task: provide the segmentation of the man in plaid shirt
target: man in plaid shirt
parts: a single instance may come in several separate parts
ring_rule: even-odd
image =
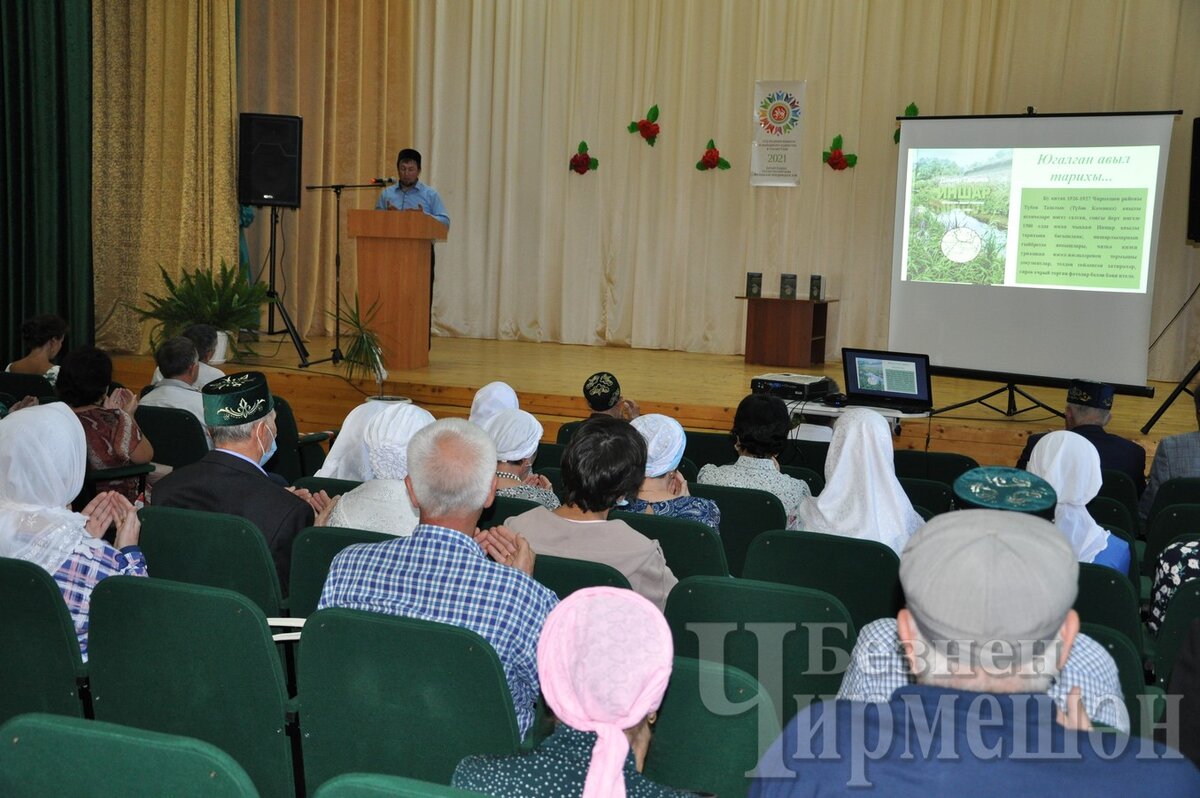
[[[525,539],[501,526],[478,533],[478,517],[494,498],[496,450],[489,436],[480,428],[462,419],[443,419],[419,431],[408,444],[409,473],[405,480],[412,501],[420,513],[420,523],[411,536],[381,543],[352,545],[334,558],[318,606],[357,609],[448,623],[471,629],[491,643],[505,671],[521,733],[525,734],[534,719],[534,706],[540,691],[536,660],[537,644],[545,617],[558,602],[554,593],[532,579],[534,555]]]

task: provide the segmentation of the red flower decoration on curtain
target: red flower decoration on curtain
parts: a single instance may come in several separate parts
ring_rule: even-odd
[[[569,169],[581,175],[585,174],[589,171],[595,171],[598,167],[598,159],[591,157],[588,151],[588,146],[586,141],[581,141],[578,146],[577,153],[570,158],[569,165]]]
[[[731,168],[731,164],[725,159],[721,157],[713,139],[709,139],[707,143],[705,152],[700,160],[696,164],[696,169],[702,171],[717,169],[726,170]]]
[[[660,126],[656,123],[659,116],[659,109],[657,105],[653,105],[648,111],[646,117],[640,120],[630,122],[627,129],[631,133],[639,133],[649,146],[653,146],[660,131]]]
[[[843,138],[841,134],[837,134],[832,140],[830,150],[823,151],[823,162],[836,171],[840,171],[848,168],[853,168],[857,162],[857,154],[847,154],[843,152]]]

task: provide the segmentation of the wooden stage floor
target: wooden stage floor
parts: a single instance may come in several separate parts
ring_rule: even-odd
[[[587,415],[581,392],[585,378],[599,369],[613,372],[620,380],[623,394],[639,401],[643,412],[661,412],[676,417],[687,429],[727,431],[737,404],[749,390],[750,379],[757,374],[788,369],[745,364],[741,356],[697,354],[673,351],[434,337],[428,368],[391,372],[382,392],[408,396],[437,416],[466,416],[475,390],[494,379],[509,383],[518,393],[522,408],[537,415],[544,425],[546,440],[553,440],[561,423]],[[374,381],[350,383],[341,368],[325,363],[298,369],[299,358],[286,336],[266,336],[253,346],[256,354],[221,366],[225,371],[254,368],[266,372],[273,389],[292,403],[301,431],[337,428],[347,413],[367,395],[380,392]],[[896,447],[962,452],[985,464],[1012,465],[1030,433],[1061,428],[1061,419],[1037,408],[1009,419],[977,404],[925,421],[904,423]],[[1160,438],[1197,429],[1191,398],[1182,394],[1146,437],[1139,430],[1174,387],[1173,383],[1153,382],[1155,399],[1117,396],[1109,430],[1143,443],[1151,457]],[[953,378],[934,377],[934,402],[939,408],[984,394],[1001,384]],[[149,356],[116,356],[115,379],[131,387],[147,383],[155,365]],[[1021,386],[1052,407],[1063,406],[1064,390]],[[333,339],[315,338],[306,343],[311,359],[328,357]],[[836,362],[800,371],[827,375],[841,383],[841,364]],[[1003,408],[1003,395],[991,401]]]

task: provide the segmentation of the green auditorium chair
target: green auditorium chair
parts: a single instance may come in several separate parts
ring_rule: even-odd
[[[641,513],[615,511],[609,514],[610,520],[623,520],[643,535],[659,542],[668,566],[678,579],[700,575],[729,576],[728,567],[719,534],[702,522],[693,520]]]
[[[562,454],[565,449],[565,445],[561,443],[549,443],[544,441],[539,443],[533,464],[537,467],[559,467],[561,462]]]
[[[484,509],[478,524],[479,529],[484,529],[503,524],[509,518],[542,506],[540,503],[530,500],[504,496],[496,496],[491,506]]]
[[[820,533],[773,530],[760,535],[751,546],[747,556],[745,577],[825,591],[837,597],[848,609],[857,629],[881,617],[894,617],[903,605],[903,594],[899,579],[899,559],[891,548],[876,541]]]
[[[139,405],[135,413],[135,419],[144,436],[149,440],[154,450],[153,462],[175,468],[179,468],[198,461],[209,452],[209,444],[204,429],[197,418],[192,413],[178,408],[158,407]]]
[[[954,509],[954,493],[950,486],[941,481],[911,477],[898,478],[899,483],[912,504],[926,508],[934,515],[938,515]]]
[[[325,458],[325,450],[322,443],[330,438],[327,432],[312,433],[300,435],[294,414],[288,402],[278,395],[272,395],[276,415],[275,420],[277,435],[277,450],[274,456],[266,463],[265,470],[281,475],[290,485],[303,476],[311,476],[320,468]]]
[[[363,482],[352,480],[348,480],[325,477],[305,476],[292,483],[293,487],[305,489],[314,494],[324,490],[329,497],[336,497],[348,492],[360,486]]]
[[[304,630],[298,656],[298,701],[306,785],[310,792],[341,773],[378,772],[447,784],[459,760],[470,754],[516,754],[522,745],[512,699],[498,655],[484,638],[466,628],[429,621],[338,608],[322,610],[310,616]]]
[[[464,791],[451,787],[403,777],[372,773],[353,773],[338,776],[326,782],[316,792],[314,798],[466,798],[477,797],[479,793]]]
[[[1151,507],[1146,519],[1147,524],[1153,521],[1156,515],[1164,509],[1176,504],[1200,504],[1200,477],[1181,477],[1168,480],[1160,485],[1157,490]]]
[[[1133,479],[1125,472],[1113,469],[1102,469],[1102,484],[1098,496],[1114,499],[1122,504],[1128,512],[1134,527],[1128,530],[1136,536],[1140,531],[1138,527],[1139,520],[1138,511],[1139,498]]]
[[[607,586],[630,589],[630,584],[627,578],[614,568],[604,563],[545,555],[537,555],[535,559],[533,578],[556,594],[560,600],[580,589],[596,586]]]
[[[778,460],[781,465],[803,467],[810,469],[819,474],[823,475],[829,446],[829,442],[789,439],[785,445],[783,452],[779,455]]]
[[[31,713],[12,720],[0,727],[0,793],[8,798],[41,798],[52,795],[77,795],[92,798],[155,798],[159,796],[193,796],[197,798],[255,798],[259,795],[247,773],[230,755],[207,743],[187,737],[152,732],[104,722]]]
[[[1163,621],[1156,636],[1148,641],[1152,656],[1157,683],[1163,687],[1169,685],[1171,673],[1180,649],[1186,639],[1191,622],[1200,616],[1200,580],[1191,580],[1183,583],[1171,598]]]
[[[52,384],[41,375],[18,374],[0,371],[0,391],[18,400],[28,396],[38,397],[40,403],[59,400],[56,390]]]
[[[290,796],[294,794],[292,747],[287,727],[287,691],[280,657],[261,609],[244,595],[228,590],[159,579],[118,576],[105,579],[92,592],[89,652],[91,688],[96,719],[169,734],[189,736],[210,743],[233,757],[245,770],[262,796]],[[111,763],[117,772],[121,763]]]
[[[39,712],[81,717],[85,714],[86,667],[82,660],[78,641],[70,614],[59,587],[51,575],[38,565],[23,560],[0,558],[0,707],[0,722],[22,713]]]
[[[534,472],[544,476],[550,481],[552,490],[560,500],[563,494],[563,489],[561,468],[557,466],[547,466],[535,465]]]
[[[731,435],[727,432],[687,431],[684,455],[700,469],[709,464],[718,465],[723,465],[735,462],[738,456],[733,444]]]
[[[1152,724],[1160,718],[1164,708],[1162,688],[1146,684],[1144,662],[1139,649],[1126,635],[1105,625],[1084,623],[1079,630],[1105,648],[1116,664],[1124,702],[1129,716],[1131,736],[1150,736]]]
[[[808,484],[811,494],[815,496],[819,495],[824,488],[825,484],[824,477],[817,471],[808,467],[791,465],[780,465],[781,472],[796,479],[804,480]]]
[[[952,487],[955,480],[962,474],[980,465],[973,458],[961,454],[946,452],[897,449],[894,453],[895,472],[898,477],[910,477],[940,481]]]
[[[737,667],[685,657],[676,657],[668,687],[658,714],[653,741],[645,761],[644,776],[661,784],[729,798],[744,798],[752,782],[744,774],[754,769],[766,747],[777,738],[780,730],[772,700],[753,677]],[[719,741],[720,755],[713,756],[713,741]]]
[[[1141,619],[1137,592],[1128,577],[1107,566],[1085,563],[1079,563],[1078,592],[1074,607],[1083,623],[1105,626],[1122,634],[1142,653],[1145,649],[1145,639]]]
[[[775,494],[762,490],[703,484],[690,485],[690,494],[716,501],[721,511],[721,538],[725,551],[730,573],[735,576],[742,575],[746,554],[752,540],[763,531],[784,528],[787,524],[787,514],[780,500]]]
[[[733,665],[757,679],[771,699],[781,726],[812,700],[837,693],[857,635],[854,623],[844,605],[833,596],[822,591],[754,580],[704,576],[687,578],[676,585],[669,596],[664,613],[672,632],[676,655]]]
[[[695,482],[700,468],[691,460],[685,456],[680,459],[677,470],[686,482],[690,484]]]
[[[557,444],[564,446],[569,442],[575,431],[583,423],[583,419],[564,423],[560,426],[556,438]]]
[[[1200,539],[1200,503],[1194,504],[1173,504],[1163,508],[1151,518],[1146,527],[1146,546],[1142,564],[1142,573],[1152,578],[1155,573],[1160,555],[1165,547],[1180,538]]]
[[[315,612],[333,559],[340,552],[348,546],[361,543],[375,543],[398,539],[394,536],[379,532],[338,527],[307,527],[293,541],[288,604],[290,616],[304,619]]]

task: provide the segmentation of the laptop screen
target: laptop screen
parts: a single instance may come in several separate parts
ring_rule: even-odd
[[[848,403],[871,406],[906,408],[918,413],[932,409],[931,381],[928,355],[883,351],[842,348],[845,391]]]

